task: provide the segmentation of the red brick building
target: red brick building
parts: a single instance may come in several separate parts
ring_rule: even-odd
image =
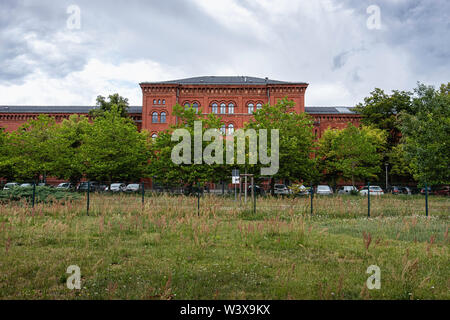
[[[327,128],[344,128],[349,122],[359,126],[360,115],[356,114],[346,107],[305,107],[305,94],[308,87],[308,83],[298,82],[287,82],[251,77],[219,77],[209,76],[162,82],[140,83],[143,95],[143,107],[135,106],[130,107],[130,115],[136,123],[139,129],[145,129],[155,136],[161,131],[169,128],[171,124],[175,124],[177,120],[172,114],[172,106],[177,103],[181,105],[188,105],[200,111],[204,114],[215,113],[223,119],[226,127],[221,129],[231,131],[243,127],[244,123],[252,117],[252,112],[260,108],[266,103],[275,104],[280,99],[287,97],[295,102],[295,112],[306,112],[314,118],[314,131],[319,138]],[[16,130],[23,124],[41,114],[48,114],[54,116],[59,122],[73,114],[87,115],[94,107],[88,106],[0,106],[0,128],[4,128],[8,131]]]

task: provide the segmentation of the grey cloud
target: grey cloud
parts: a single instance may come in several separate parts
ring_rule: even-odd
[[[261,31],[245,27],[229,29],[189,0],[141,1],[39,0],[1,0],[0,8],[0,84],[20,83],[37,70],[57,79],[80,70],[93,58],[115,64],[148,59],[180,70],[188,76],[217,74],[218,70],[250,75],[309,82],[312,86],[339,82],[348,89],[352,96],[348,103],[355,103],[376,86],[382,85],[386,79],[400,86],[413,85],[425,75],[432,81],[445,81],[439,70],[450,69],[450,45],[448,41],[450,2],[445,0],[375,1],[348,0],[332,1],[335,7],[331,14],[321,1],[300,1],[300,6],[284,11],[270,12],[257,1],[245,0],[235,2],[249,11],[265,32],[262,38],[254,35]],[[373,3],[380,5],[383,30],[368,30],[365,25],[367,17],[366,8]],[[71,3],[81,7],[81,30],[70,31],[65,29],[67,17],[66,9]],[[34,45],[36,41],[51,47],[44,50]],[[397,66],[392,61],[396,56],[405,65]],[[396,73],[402,74],[404,79],[396,80]],[[79,38],[80,43],[71,40],[71,36]],[[386,71],[392,72],[389,80],[385,75]],[[352,15],[342,15],[349,8]]]

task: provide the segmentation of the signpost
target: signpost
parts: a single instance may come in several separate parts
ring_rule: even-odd
[[[240,186],[240,174],[239,169],[233,169],[232,172],[232,184],[234,185],[235,193],[235,201],[237,200],[237,196],[236,185],[239,184]]]

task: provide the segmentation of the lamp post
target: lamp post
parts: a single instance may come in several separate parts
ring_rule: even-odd
[[[386,175],[386,193],[388,190],[388,169],[389,163],[387,162],[385,163]]]

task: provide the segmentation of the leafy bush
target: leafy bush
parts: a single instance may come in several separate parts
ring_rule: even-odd
[[[36,187],[35,198],[36,203],[41,202],[49,202],[63,200],[75,200],[80,199],[81,196],[78,194],[52,188],[48,187]],[[28,199],[26,200],[31,201],[33,194],[33,188],[26,188],[16,187],[9,190],[0,191],[0,202],[13,201],[19,201],[23,199]]]

